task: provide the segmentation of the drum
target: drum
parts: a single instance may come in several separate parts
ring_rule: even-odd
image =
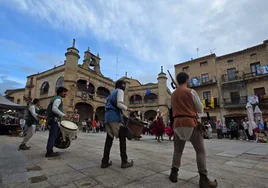
[[[138,140],[141,138],[141,135],[143,131],[144,126],[144,122],[142,122],[133,118],[128,117],[124,116],[123,117],[123,121],[124,125],[125,125],[132,131],[134,135],[133,139]]]
[[[74,123],[73,122],[64,120],[65,121],[61,121],[60,125],[60,129],[58,137],[56,139],[54,146],[57,148],[61,149],[65,149],[71,146],[71,141],[77,138],[77,136],[78,126]]]

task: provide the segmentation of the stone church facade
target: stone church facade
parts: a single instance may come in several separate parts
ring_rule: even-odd
[[[115,83],[112,79],[106,77],[101,73],[100,64],[101,59],[99,54],[95,55],[91,53],[89,47],[84,53],[83,65],[78,64],[78,60],[80,59],[79,51],[75,46],[75,40],[73,40],[73,45],[67,49],[65,54],[66,58],[63,65],[58,66],[40,73],[31,75],[27,77],[26,87],[24,89],[14,90],[6,90],[6,97],[15,102],[25,105],[29,105],[34,98],[39,98],[41,102],[41,106],[46,109],[52,97],[56,95],[56,91],[58,87],[62,86],[66,87],[69,91],[66,98],[63,101],[64,105],[63,112],[71,114],[77,108],[81,119],[82,120],[88,118],[93,119],[104,120],[105,106],[107,96],[113,91]],[[127,84],[125,94],[125,103],[127,106],[141,111],[142,119],[145,120],[155,117],[157,109],[163,112],[167,111],[171,93],[167,86],[167,78],[161,67],[161,72],[158,74],[157,83],[142,84],[137,80],[127,77],[127,73],[121,79],[125,80]],[[167,116],[164,120],[167,121]]]

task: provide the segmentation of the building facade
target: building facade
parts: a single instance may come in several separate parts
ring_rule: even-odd
[[[29,105],[34,98],[39,98],[43,108],[46,109],[51,99],[56,95],[56,91],[58,87],[62,86],[66,87],[69,91],[66,98],[63,101],[63,111],[66,113],[73,113],[74,109],[78,109],[80,115],[80,119],[83,120],[87,118],[100,120],[100,121],[104,120],[105,106],[107,96],[113,91],[115,84],[113,80],[103,75],[100,68],[100,59],[99,54],[95,55],[91,53],[89,47],[84,53],[83,64],[77,64],[80,57],[78,49],[75,46],[75,41],[74,39],[72,47],[68,48],[65,54],[66,58],[63,65],[58,66],[46,71],[28,76],[25,88],[19,90],[21,92],[16,92],[17,90],[6,90],[6,98],[12,98],[16,101],[19,97],[22,104]],[[157,110],[166,111],[168,108],[168,103],[171,93],[167,86],[167,78],[161,67],[161,71],[158,76],[158,82],[156,83],[142,84],[137,80],[128,77],[127,74],[123,77],[121,79],[126,81],[127,84],[125,92],[125,102],[127,106],[141,111],[142,118],[143,120],[155,117]]]
[[[18,104],[23,105],[25,105],[23,106],[27,105],[26,100],[25,102],[23,95],[24,97],[25,89],[23,88],[18,88],[20,89],[15,89],[7,90],[5,91],[6,97],[7,98],[11,101]]]
[[[213,54],[195,59],[175,65],[175,70],[176,74],[183,71],[188,73],[190,75],[191,81],[190,87],[196,90],[202,100],[203,103],[206,107],[206,112],[209,112],[211,119],[225,121],[227,124],[231,119],[235,119],[238,123],[242,118],[247,116],[246,107],[245,109],[246,104],[250,98],[257,96],[259,100],[259,106],[263,114],[264,118],[268,117],[268,94],[266,93],[268,90],[268,42],[267,40],[260,44],[243,50],[217,57],[215,54]],[[202,117],[204,121],[207,117]]]

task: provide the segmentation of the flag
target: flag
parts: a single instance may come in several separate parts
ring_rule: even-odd
[[[152,94],[151,93],[151,92],[149,88],[146,90],[146,95]]]
[[[206,103],[204,98],[202,101],[203,108],[204,107],[206,107]]]
[[[215,98],[211,97],[210,105],[213,109],[215,106],[214,99]]]
[[[135,102],[136,99],[136,95],[134,94],[133,99]]]

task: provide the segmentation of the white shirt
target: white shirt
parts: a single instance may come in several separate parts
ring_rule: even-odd
[[[61,99],[55,99],[53,103],[52,110],[54,113],[61,117],[62,117],[66,114],[62,113],[59,109],[59,106],[61,103],[62,102]]]
[[[24,119],[20,119],[20,125],[24,126],[25,124],[25,120]]]
[[[249,126],[249,124],[245,122],[243,122],[243,126],[245,130],[248,130]]]
[[[212,130],[211,125],[209,123],[205,126],[209,129],[207,130],[211,132]]]
[[[128,109],[124,104],[124,91],[122,89],[118,89],[117,98],[117,107],[121,109],[122,110],[127,110]]]
[[[33,117],[34,117],[37,121],[38,119],[37,115],[38,116],[36,113],[36,106],[35,105],[31,105],[29,109],[30,112]]]
[[[174,132],[178,135],[181,140],[190,141],[191,136],[194,129],[195,128],[189,127],[178,127],[174,129]],[[202,115],[204,113],[204,109],[200,99],[196,91],[192,89],[191,92],[192,98],[195,106],[196,112]]]

